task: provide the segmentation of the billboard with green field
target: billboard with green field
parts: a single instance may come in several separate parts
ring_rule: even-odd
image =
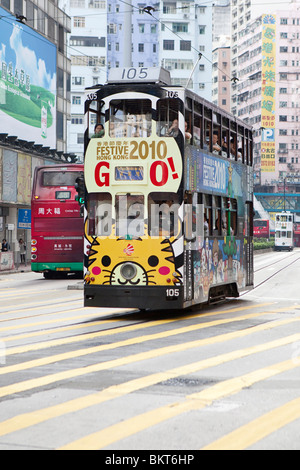
[[[20,139],[34,142],[52,148],[56,148],[56,46],[25,24],[17,22],[14,16],[0,7],[0,118],[1,132],[16,136]]]

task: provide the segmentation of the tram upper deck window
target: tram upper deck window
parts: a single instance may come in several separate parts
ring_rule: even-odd
[[[221,117],[218,113],[213,113],[213,125],[212,144],[212,152],[215,154],[221,154]]]
[[[118,138],[123,137],[149,137],[151,134],[152,106],[150,100],[137,99],[133,100],[123,99],[125,100],[113,100],[110,102],[109,113],[109,133],[110,137]]]
[[[193,126],[193,145],[202,148],[201,138],[202,132],[202,117],[199,115],[198,114],[194,113]]]
[[[157,135],[161,136],[170,137],[177,137],[179,132],[178,125],[178,100],[170,98],[171,99],[164,99],[158,100],[157,105]]]
[[[208,108],[204,107],[204,137],[203,148],[207,150],[212,151],[212,111]]]
[[[104,101],[90,101],[92,102],[87,102],[88,104],[88,112],[89,134],[90,138],[95,132],[95,127],[97,123],[101,123],[104,127],[105,119],[105,105]]]
[[[238,134],[237,153],[237,157],[238,161],[242,161],[244,164],[246,153],[246,140],[244,134],[244,129],[242,126],[238,126]]]
[[[229,150],[230,135],[229,128],[229,119],[225,117],[222,117],[222,135],[221,146],[222,150],[221,151],[221,155],[226,158],[228,158]]]

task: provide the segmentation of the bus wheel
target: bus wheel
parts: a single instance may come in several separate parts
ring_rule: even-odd
[[[44,272],[43,275],[45,279],[52,279],[53,277],[53,273],[51,272]]]

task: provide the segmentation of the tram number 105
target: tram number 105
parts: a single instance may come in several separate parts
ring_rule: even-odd
[[[178,288],[170,288],[166,289],[166,300],[175,300],[179,297],[180,293],[180,292]]]

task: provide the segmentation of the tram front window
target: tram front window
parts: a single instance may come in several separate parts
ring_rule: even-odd
[[[109,133],[110,137],[118,138],[123,137],[149,137],[151,134],[152,106],[150,100],[139,100],[135,99],[133,100],[125,99],[123,100],[113,100],[110,102],[109,113]]]
[[[116,195],[115,214],[116,212],[116,236],[129,239],[134,238],[138,238],[144,235],[144,195],[122,194],[120,195]]]

